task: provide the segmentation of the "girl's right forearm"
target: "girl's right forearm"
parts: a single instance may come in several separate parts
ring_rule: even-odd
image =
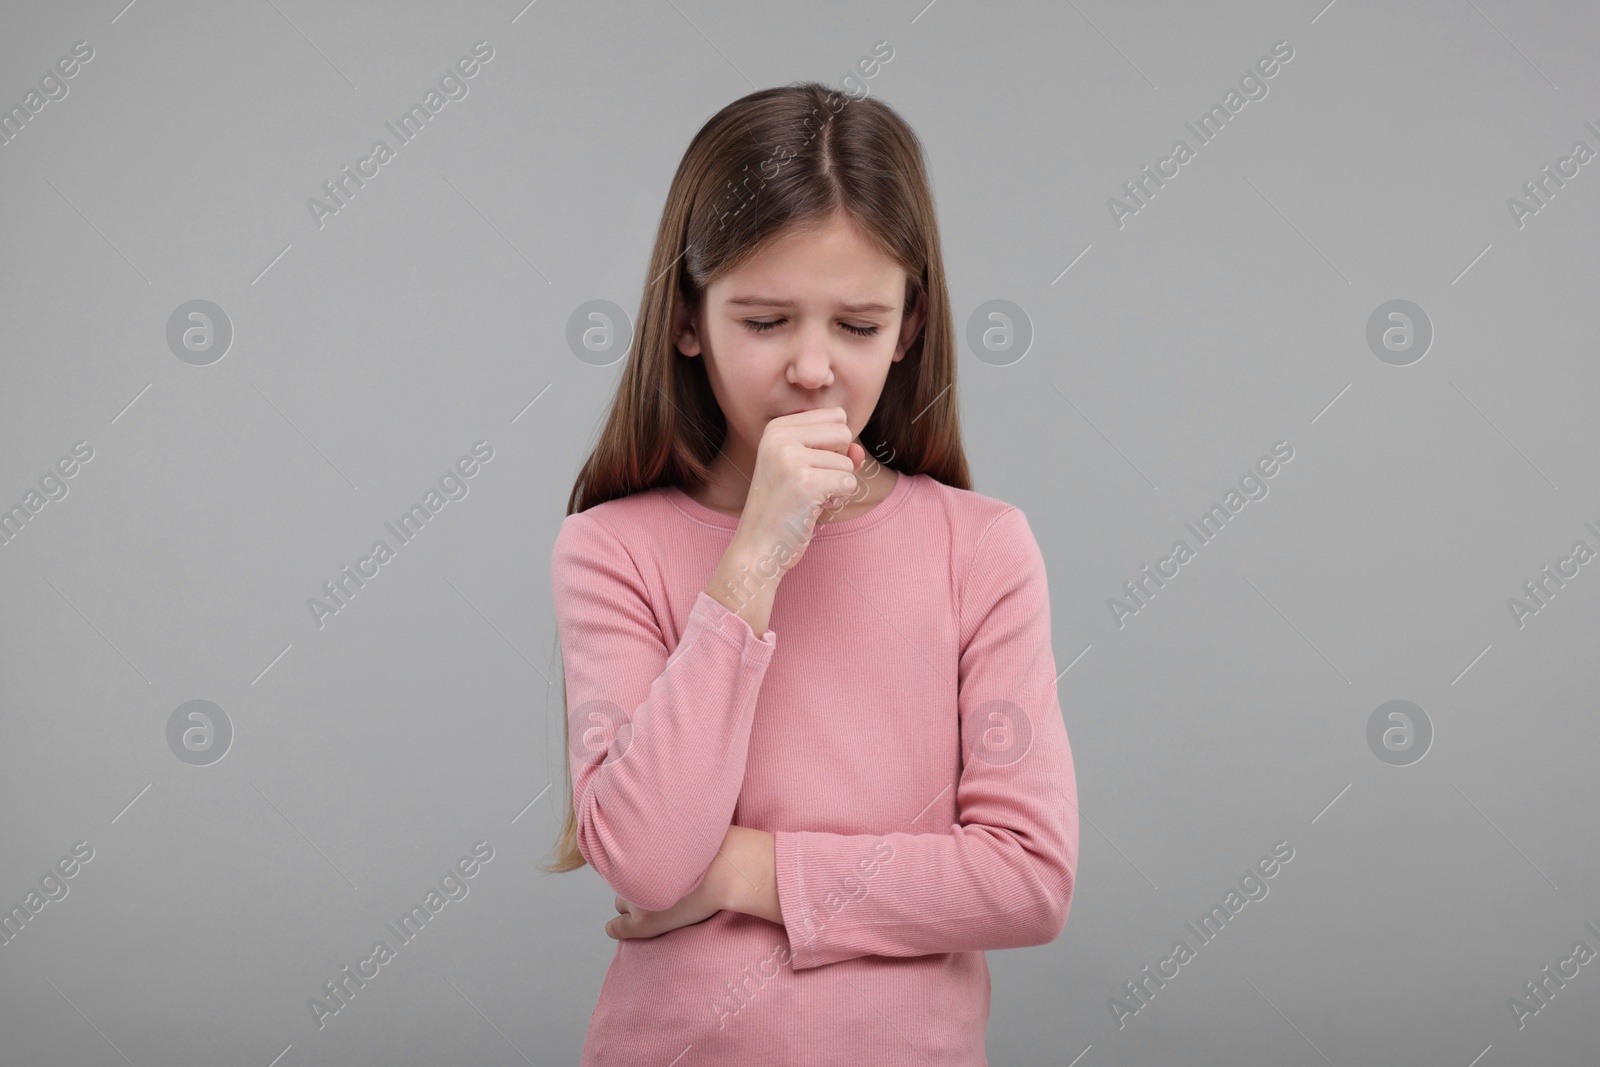
[[[782,564],[785,560],[782,547],[766,551],[760,551],[735,535],[706,586],[706,592],[741,617],[759,638],[766,633],[776,589],[783,575]]]

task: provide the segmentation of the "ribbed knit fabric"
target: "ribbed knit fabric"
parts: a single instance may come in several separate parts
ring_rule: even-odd
[[[1058,698],[1044,560],[1022,510],[922,475],[900,475],[890,494],[866,513],[818,526],[803,558],[782,577],[764,635],[704,591],[739,522],[670,487],[648,490],[565,517],[553,550],[552,587],[564,664],[578,848],[616,894],[649,910],[666,910],[700,884],[731,823],[774,832],[782,925],[729,910],[654,938],[619,940],[586,1032],[582,1067],[983,1066],[991,987],[983,950],[1047,944],[1061,933],[1072,901],[1079,841],[1075,772]]]

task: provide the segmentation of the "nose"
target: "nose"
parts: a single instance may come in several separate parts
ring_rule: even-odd
[[[824,329],[812,331],[801,331],[797,350],[792,354],[787,371],[787,381],[801,389],[812,390],[825,388],[833,382],[831,340]]]

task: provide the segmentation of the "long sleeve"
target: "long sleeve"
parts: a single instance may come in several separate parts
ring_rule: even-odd
[[[742,785],[757,695],[777,641],[771,629],[759,639],[745,620],[703,591],[699,591],[676,648],[669,651],[639,568],[621,541],[588,511],[566,516],[551,553],[552,591],[563,660],[577,846],[588,863],[622,898],[653,911],[670,907],[700,884],[727,832]]]
[[[780,908],[791,946],[791,966],[798,971],[865,955],[904,956],[1040,945],[1057,938],[1065,925],[1075,881],[1079,836],[1075,771],[1057,694],[1044,560],[1023,512],[1013,506],[995,518],[979,540],[969,574],[958,597],[961,643],[958,677],[963,762],[956,793],[960,821],[946,833],[837,834],[800,831],[775,833],[776,867]]]

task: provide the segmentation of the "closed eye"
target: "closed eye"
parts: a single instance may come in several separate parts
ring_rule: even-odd
[[[744,320],[744,324],[751,332],[762,333],[774,328],[785,320],[781,319],[768,321],[756,320]],[[879,331],[879,327],[875,325],[868,327],[859,327],[844,323],[840,323],[843,327],[858,336],[866,337],[874,335]]]

